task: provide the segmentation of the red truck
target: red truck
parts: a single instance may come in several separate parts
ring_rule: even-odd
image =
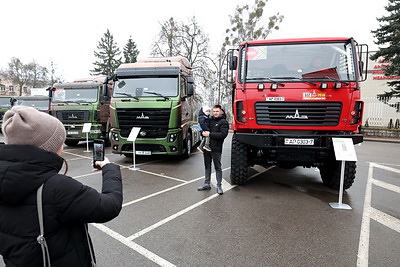
[[[341,163],[335,159],[332,137],[352,138],[354,144],[362,143],[363,139],[360,129],[362,123],[363,103],[360,97],[360,82],[366,80],[367,66],[362,63],[368,55],[368,45],[358,45],[353,38],[303,38],[298,39],[263,40],[243,42],[238,49],[228,50],[228,81],[233,85],[233,113],[232,128],[234,132],[232,140],[231,161],[231,183],[241,185],[247,181],[249,167],[256,165],[268,166],[275,165],[281,168],[293,168],[298,166],[319,168],[323,183],[331,189],[338,189],[340,185],[340,175]],[[344,188],[349,189],[355,180],[356,162],[345,162]]]

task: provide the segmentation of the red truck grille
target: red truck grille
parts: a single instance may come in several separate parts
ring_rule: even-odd
[[[256,102],[255,104],[256,120],[259,125],[272,125],[295,126],[335,126],[339,124],[340,117],[342,106],[342,102]]]

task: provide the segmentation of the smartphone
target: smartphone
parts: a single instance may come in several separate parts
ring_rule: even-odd
[[[102,168],[98,166],[94,163],[97,161],[104,161],[105,153],[105,144],[104,140],[100,139],[95,139],[93,143],[93,167],[97,169],[101,169]]]

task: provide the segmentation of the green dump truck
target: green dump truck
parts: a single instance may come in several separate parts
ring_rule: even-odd
[[[132,156],[134,152],[138,155],[175,155],[189,158],[192,149],[200,139],[197,124],[193,121],[194,113],[194,82],[191,68],[188,59],[181,57],[170,57],[166,58],[148,58],[135,63],[122,64],[108,80],[113,80],[113,87],[110,107],[111,137],[112,153],[123,154],[127,156]],[[141,129],[135,142],[135,149],[133,149],[133,142],[127,140],[133,127]]]
[[[103,88],[102,83],[105,77],[97,77],[99,78],[77,80],[70,83],[55,83],[52,89],[51,99],[51,114],[59,119],[65,127],[67,135],[65,144],[69,146],[77,145],[79,141],[86,141],[86,133],[82,131],[85,123],[91,123],[91,127],[88,136],[88,140],[99,139],[104,139],[109,144],[108,132],[109,134],[109,99],[106,95],[109,93],[102,93]],[[104,88],[109,89],[106,85]]]

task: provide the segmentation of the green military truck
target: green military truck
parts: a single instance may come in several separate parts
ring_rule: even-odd
[[[65,144],[69,146],[75,146],[80,141],[86,140],[86,133],[82,132],[85,123],[91,123],[91,128],[88,137],[89,140],[98,139],[105,139],[109,144],[108,132],[109,134],[109,98],[106,93],[102,93],[103,88],[102,83],[105,77],[97,77],[99,78],[77,80],[70,83],[55,83],[52,89],[51,100],[51,114],[59,119],[64,125],[67,134]],[[106,85],[104,88],[109,89]]]
[[[185,158],[190,157],[191,150],[198,143],[200,136],[196,124],[193,120],[194,114],[194,81],[189,61],[182,57],[170,57],[166,58],[148,58],[135,63],[121,64],[114,74],[106,79],[114,82],[110,107],[111,137],[112,153],[123,154],[129,157],[133,155],[133,142],[127,140],[133,127],[141,128],[135,143],[135,154],[140,155],[176,155]]]
[[[1,128],[3,120],[3,117],[6,111],[10,109],[12,105],[12,97],[10,96],[0,96],[0,131],[1,133]]]
[[[13,106],[29,106],[35,108],[40,111],[47,113],[49,113],[50,109],[50,96],[46,96],[42,95],[44,96],[18,96],[13,98],[12,103]]]

